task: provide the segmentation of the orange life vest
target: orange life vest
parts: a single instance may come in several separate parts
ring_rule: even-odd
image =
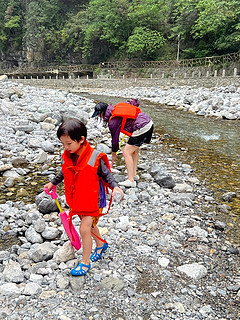
[[[132,134],[124,129],[127,119],[133,119],[132,126],[138,115],[141,111],[140,108],[137,107],[127,103],[119,102],[121,103],[116,104],[113,109],[111,119],[110,117],[109,122],[112,118],[117,117],[121,117],[123,118],[120,130],[120,132],[129,136],[133,135]]]
[[[99,160],[103,159],[110,170],[109,162],[106,154],[100,152],[91,147],[89,143],[85,140],[84,145],[85,147],[82,152],[77,161],[77,163],[74,167],[71,157],[70,159],[70,153],[65,150],[62,156],[64,162],[62,168],[64,179],[66,201],[71,209],[71,215],[76,215],[74,214],[82,215],[99,216],[98,198],[99,196],[99,177],[97,173],[99,165]]]

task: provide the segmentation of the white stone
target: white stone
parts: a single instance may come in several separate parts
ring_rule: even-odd
[[[164,257],[160,257],[159,259],[158,257],[158,264],[162,267],[167,267],[170,262],[170,260],[169,259]]]
[[[24,274],[19,263],[14,261],[10,260],[6,265],[4,269],[3,274],[4,277],[7,282],[11,282],[20,283],[24,281]]]
[[[153,250],[154,249],[149,246],[145,245],[139,245],[141,246],[137,246],[136,249],[138,252],[147,254],[148,253],[152,252]]]
[[[177,267],[177,270],[181,272],[186,274],[188,276],[192,278],[197,280],[202,278],[206,276],[207,274],[207,270],[204,266],[197,263],[193,263],[191,264],[187,264]]]
[[[42,292],[42,289],[40,285],[36,283],[32,282],[28,282],[30,283],[27,283],[23,292],[24,295],[30,296],[34,295],[39,294]]]
[[[208,236],[208,232],[204,230],[197,226],[192,227],[194,228],[188,228],[187,230],[190,235],[193,236],[197,237],[197,236],[201,238],[206,238]]]
[[[75,255],[75,253],[73,247],[70,242],[71,241],[68,241],[54,253],[53,258],[58,264],[62,262],[65,262],[74,259]]]
[[[192,192],[193,190],[193,188],[189,185],[185,183],[178,183],[180,184],[176,184],[176,185],[173,189],[174,191],[179,192]]]
[[[0,295],[11,296],[17,296],[21,294],[21,290],[19,289],[15,283],[7,283],[0,286]]]

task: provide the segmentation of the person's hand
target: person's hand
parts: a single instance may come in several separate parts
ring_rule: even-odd
[[[117,186],[115,187],[114,188],[112,192],[113,199],[115,194],[117,193],[115,192],[120,192],[122,196],[121,200],[119,201],[122,201],[124,197],[124,193],[123,193],[122,189]]]
[[[46,189],[47,187],[49,193],[51,190],[52,190],[54,185],[52,185],[54,184],[50,182],[46,184],[43,189]]]
[[[112,163],[114,163],[115,162],[117,158],[117,154],[114,152],[112,152]]]

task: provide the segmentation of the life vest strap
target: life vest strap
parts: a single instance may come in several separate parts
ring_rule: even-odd
[[[98,236],[92,232],[91,231],[92,235],[93,235],[101,241],[105,243],[106,243],[108,242],[104,239]]]

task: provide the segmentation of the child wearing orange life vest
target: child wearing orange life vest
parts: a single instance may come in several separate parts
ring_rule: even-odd
[[[119,148],[119,138],[120,132],[125,134],[130,137],[123,150],[123,154],[127,169],[128,175],[128,180],[119,183],[119,185],[127,187],[135,187],[136,185],[137,167],[139,155],[139,147],[144,143],[150,143],[153,131],[153,123],[150,117],[140,110],[138,99],[131,99],[126,102],[127,103],[121,102],[115,105],[115,106],[101,102],[95,106],[95,110],[92,117],[100,116],[107,123],[111,133],[112,139],[112,163],[114,163],[117,157],[116,153]]]
[[[75,268],[71,270],[71,274],[78,276],[86,274],[90,270],[91,266],[90,260],[97,261],[107,249],[108,245],[106,241],[101,239],[97,223],[102,212],[102,208],[106,205],[106,201],[104,189],[101,180],[102,178],[113,190],[113,197],[117,190],[124,196],[123,191],[119,188],[117,183],[111,173],[107,155],[92,148],[86,139],[87,135],[87,130],[84,124],[77,119],[68,119],[60,125],[57,131],[57,135],[63,145],[65,150],[62,156],[63,160],[62,170],[53,180],[43,187],[51,191],[54,185],[56,185],[64,179],[66,201],[71,209],[70,215],[77,215],[81,218],[80,233],[82,240],[83,253],[81,262]],[[92,247],[92,236],[96,243],[95,250],[91,255]]]

